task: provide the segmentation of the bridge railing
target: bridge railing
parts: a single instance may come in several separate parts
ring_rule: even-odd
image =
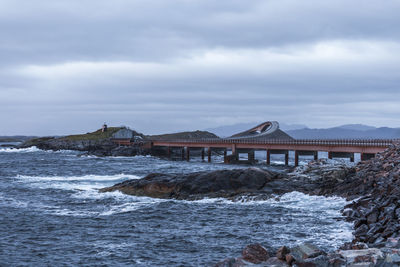
[[[154,142],[181,143],[192,143],[225,144],[250,144],[273,145],[311,145],[340,146],[347,146],[384,147],[388,147],[395,143],[399,143],[400,139],[307,139],[285,140],[275,139],[269,140],[251,139],[253,138],[244,139],[206,138],[201,139],[189,139],[153,140]]]

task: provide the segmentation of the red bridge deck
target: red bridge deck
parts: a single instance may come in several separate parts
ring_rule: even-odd
[[[238,149],[273,150],[313,151],[339,152],[358,153],[376,153],[381,152],[396,142],[400,142],[400,140],[396,139],[356,140],[345,139],[325,140],[264,140],[242,139],[198,139],[194,140],[152,140],[152,146],[180,147],[201,148],[226,148],[235,151]]]
[[[383,151],[396,142],[400,141],[397,139],[377,139],[373,140],[355,139],[317,140],[263,140],[246,138],[244,139],[207,139],[185,140],[155,140],[151,141],[151,146],[156,147],[167,147],[169,157],[171,154],[171,147],[182,147],[182,159],[190,160],[190,148],[202,148],[202,158],[204,161],[204,151],[206,147],[208,151],[208,161],[211,162],[211,152],[212,148],[216,148],[225,149],[224,158],[224,162],[233,162],[239,159],[238,154],[241,150],[247,152],[249,161],[254,161],[254,150],[266,150],[266,163],[270,165],[270,154],[285,154],[285,164],[289,165],[289,151],[295,151],[295,166],[299,165],[299,156],[304,155],[314,155],[314,160],[318,159],[318,152],[328,152],[328,157],[331,159],[335,157],[347,157],[354,163],[354,153],[361,153],[361,160],[365,160],[375,156],[375,154]],[[227,156],[227,150],[231,150],[233,155]],[[186,157],[184,151],[186,147]]]

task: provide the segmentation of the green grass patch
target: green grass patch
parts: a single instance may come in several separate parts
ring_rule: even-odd
[[[60,139],[73,141],[80,140],[102,140],[111,138],[113,134],[123,128],[119,127],[109,127],[106,132],[102,132],[102,130],[100,129],[94,132],[83,134],[75,135],[71,135],[60,138]]]

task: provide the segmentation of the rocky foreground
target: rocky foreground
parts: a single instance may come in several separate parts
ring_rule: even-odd
[[[264,198],[293,191],[299,191],[309,194],[329,196],[334,195],[341,196],[353,201],[343,209],[343,214],[350,220],[354,221],[354,241],[344,245],[337,251],[329,254],[310,244],[305,244],[295,247],[283,247],[275,252],[268,251],[259,244],[251,244],[243,250],[242,256],[221,261],[215,266],[263,266],[400,266],[400,144],[393,146],[373,159],[360,163],[354,167],[343,165],[332,166],[325,160],[320,160],[298,168],[293,172],[285,174],[272,172],[256,168],[207,172],[178,175],[158,174],[151,174],[142,179],[128,181],[100,190],[104,192],[118,190],[128,194],[164,198],[187,199],[197,199],[207,197],[223,197],[233,199],[242,195]]]
[[[232,199],[242,199],[243,196],[251,196],[260,199],[266,199],[272,196],[281,195],[289,192],[298,191],[310,194],[317,194],[324,190],[328,190],[330,185],[341,179],[348,173],[348,169],[336,169],[330,173],[331,175],[327,177],[321,176],[316,180],[307,176],[289,175],[269,171],[258,168],[250,168],[246,169],[222,170],[207,172],[209,171],[184,174],[170,174],[152,173],[141,179],[124,181],[113,186],[99,190],[103,192],[120,191],[130,195],[156,197],[154,198],[167,198],[193,200],[194,199],[222,197]]]
[[[343,212],[349,220],[354,221],[354,240],[350,243],[346,243],[339,250],[329,254],[310,244],[305,244],[291,248],[283,246],[274,253],[269,252],[260,244],[254,244],[247,246],[239,257],[226,259],[216,264],[217,267],[228,266],[340,266],[400,266],[400,146],[398,143],[369,161],[359,163],[356,167],[348,168],[342,166],[337,170],[328,168],[320,172],[318,167],[322,162],[314,162],[298,169],[292,175],[307,177],[324,185],[313,192],[320,195],[338,195],[354,201],[346,206]]]

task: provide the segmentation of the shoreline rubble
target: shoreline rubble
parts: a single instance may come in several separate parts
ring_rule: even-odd
[[[325,196],[330,196],[334,195],[343,197],[353,201],[342,210],[348,221],[354,221],[354,237],[353,241],[342,245],[337,251],[326,253],[311,244],[306,243],[293,248],[281,247],[275,254],[266,252],[264,256],[268,260],[260,261],[256,252],[251,258],[242,253],[242,257],[229,258],[217,263],[215,267],[264,266],[400,266],[400,144],[395,144],[372,159],[362,162],[351,168],[339,168],[339,171],[334,170],[330,175],[336,176],[338,183],[331,183],[331,187],[327,186],[315,193]],[[302,176],[309,177],[313,175],[318,176],[317,167],[321,163],[311,163],[312,166],[302,167]],[[263,246],[260,244],[251,244],[252,247]],[[333,179],[327,175],[329,184]],[[298,174],[301,169],[296,169]],[[330,171],[325,169],[325,173]]]

